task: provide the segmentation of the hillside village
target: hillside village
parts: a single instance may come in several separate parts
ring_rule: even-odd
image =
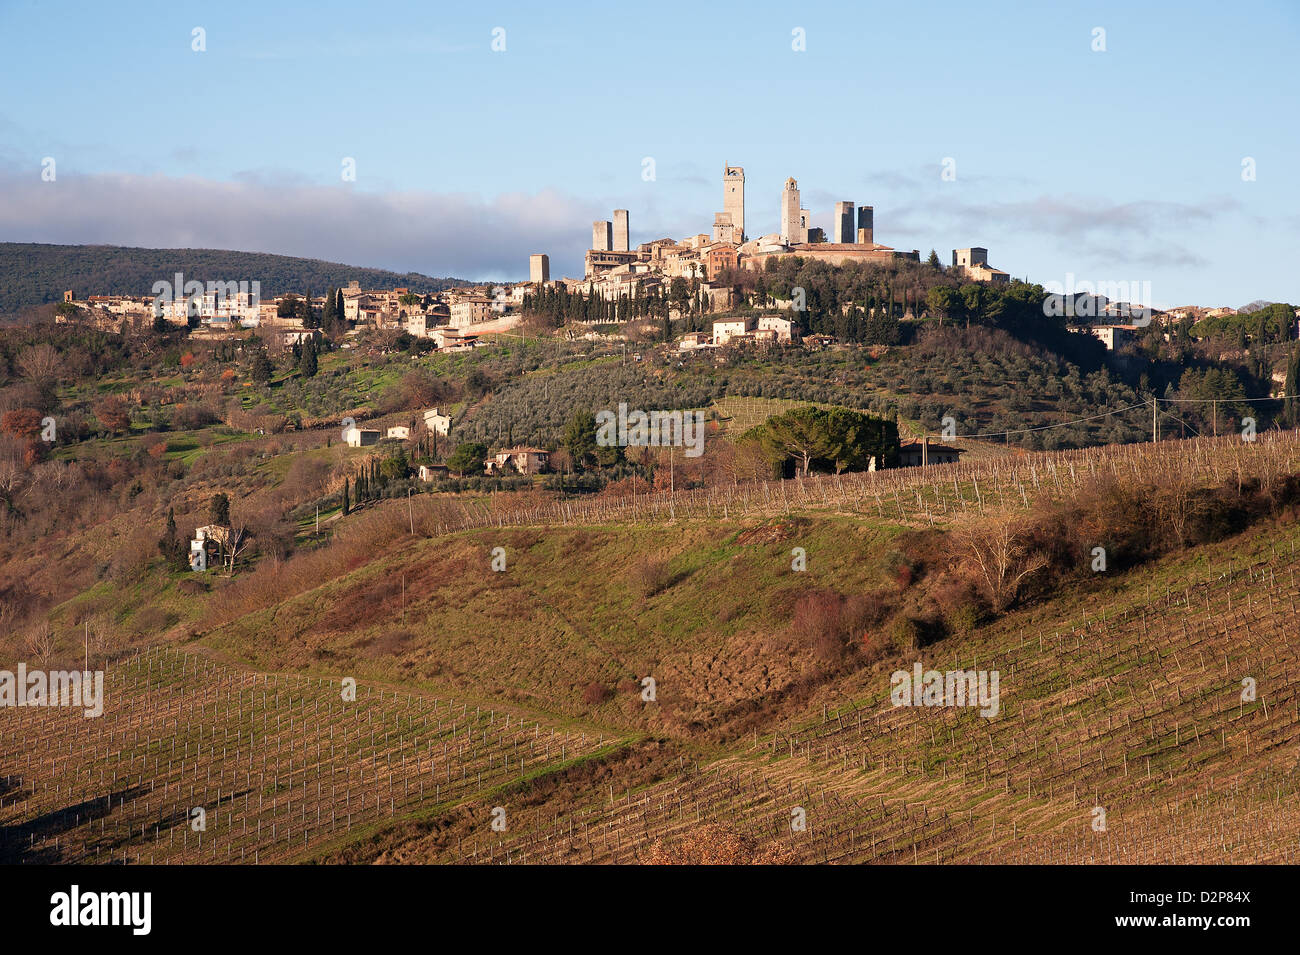
[[[201,282],[178,273],[154,284],[153,295],[87,295],[67,289],[54,312],[55,325],[132,336],[173,336],[195,354],[252,359],[250,386],[308,382],[328,356],[332,375],[357,364],[340,358],[355,351],[362,366],[408,352],[413,362],[527,340],[585,342],[590,354],[618,355],[620,367],[643,365],[645,374],[698,377],[741,361],[773,362],[792,369],[819,352],[839,353],[852,366],[958,325],[1005,328],[1013,337],[1133,382],[1164,352],[1183,361],[1209,337],[1221,358],[1244,363],[1259,383],[1248,387],[1267,396],[1287,394],[1286,350],[1300,330],[1300,309],[1260,302],[1245,309],[1182,307],[1163,311],[1087,287],[1054,296],[991,266],[984,247],[954,248],[949,264],[877,243],[873,206],[836,202],[832,235],[810,226],[796,179],[787,179],[780,198],[780,231],[756,237],[747,235],[744,168],[724,166],[723,211],[715,214],[711,232],[634,244],[627,209],[594,224],[582,278],[552,278],[547,253],[530,255],[528,282],[456,286],[422,294],[405,287],[366,290],[357,279],[319,295],[289,292],[262,299],[257,281]],[[433,403],[396,415],[343,405],[345,446],[370,449],[419,486],[444,487],[449,477],[522,478],[524,487],[544,476],[582,471],[570,421],[541,420],[532,409],[509,417],[479,400]],[[892,417],[903,438],[887,459],[898,468],[954,463],[982,442],[956,441],[938,398],[915,403],[871,398],[870,411]],[[1227,380],[1210,386],[1183,375],[1184,389],[1161,396],[1174,404],[1192,402],[1193,426],[1212,430],[1248,415],[1244,390]],[[1040,426],[1021,432],[1007,417],[963,420],[961,434],[996,431],[1052,439]],[[283,407],[288,414],[260,416],[258,434],[312,425],[299,409]],[[604,460],[602,481],[628,478],[624,454]],[[1110,439],[1135,439],[1137,415],[1129,415]],[[1108,406],[1119,408],[1141,401],[1134,392],[1113,392]],[[1095,420],[1085,398],[1075,418]],[[714,432],[727,423],[711,409]],[[1186,434],[1188,417],[1170,418]],[[642,453],[639,474],[652,474]],[[887,458],[868,454],[874,468]],[[701,479],[688,468],[685,481]]]
[[[548,253],[530,255],[528,281],[464,287],[417,295],[408,288],[363,289],[357,280],[319,297],[304,291],[261,299],[255,282],[186,282],[179,273],[164,295],[78,295],[76,290],[65,291],[58,318],[110,331],[162,322],[174,327],[188,326],[196,337],[213,339],[261,328],[294,345],[321,334],[322,318],[344,339],[360,336],[366,330],[399,331],[451,352],[475,347],[482,335],[509,331],[532,306],[559,292],[582,302],[602,302],[598,318],[565,316],[577,325],[601,326],[655,314],[658,302],[667,321],[679,323],[690,316],[720,316],[705,327],[685,330],[674,339],[679,352],[743,345],[797,344],[808,335],[811,348],[836,344],[835,335],[811,334],[802,315],[808,308],[791,289],[755,297],[744,287],[743,274],[771,271],[786,259],[829,266],[921,264],[920,250],[900,251],[875,241],[875,208],[845,200],[835,204],[832,233],[812,227],[795,178],[787,179],[780,198],[780,231],[751,238],[745,231],[745,176],[743,166],[723,166],[723,211],[715,214],[711,231],[679,239],[659,238],[632,246],[629,210],[617,209],[610,220],[594,222],[582,278],[551,278]],[[1153,320],[1168,338],[1170,326],[1236,316],[1235,308],[1184,306],[1161,311],[1144,302],[1116,298],[1094,289],[1067,292],[1066,312],[1080,318],[1069,329],[1098,338],[1109,352],[1134,339]],[[949,270],[960,282],[1007,286],[1011,274],[990,265],[986,247],[953,248]],[[900,319],[917,320],[935,311],[934,302],[904,297],[899,304]],[[583,333],[589,337],[621,338],[622,332],[605,327]],[[1117,283],[1122,293],[1150,290]]]

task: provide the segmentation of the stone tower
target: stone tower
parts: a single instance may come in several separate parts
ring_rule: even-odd
[[[593,236],[591,249],[595,251],[612,251],[613,232],[612,223],[608,220],[593,221]]]
[[[629,252],[629,228],[628,209],[615,209],[614,213],[613,226],[613,251]]]
[[[858,210],[858,232],[857,241],[862,244],[874,244],[873,218],[873,206],[861,206]]]
[[[780,225],[781,239],[788,244],[801,242],[801,221],[800,194],[796,180],[792,177],[785,181],[782,197]]]
[[[744,211],[744,191],[745,177],[743,167],[733,167],[724,164],[724,213],[730,215],[730,220],[734,230],[735,241],[743,243],[745,226]]]
[[[850,244],[856,242],[855,215],[855,207],[853,201],[842,201],[836,203],[834,209],[834,217],[832,225],[832,242],[837,243]]]
[[[544,283],[549,282],[549,258],[547,254],[532,254],[529,259],[530,277],[530,282],[537,283]]]

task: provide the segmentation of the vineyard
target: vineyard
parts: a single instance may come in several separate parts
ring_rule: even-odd
[[[1250,444],[1230,437],[1012,456],[953,465],[602,498],[548,500],[530,495],[382,502],[341,528],[333,544],[211,594],[213,611],[185,648],[161,640],[108,659],[103,717],[54,706],[0,712],[0,861],[124,864],[301,862],[626,863],[654,861],[702,834],[723,833],[777,859],[808,862],[995,863],[1296,862],[1300,826],[1300,662],[1297,658],[1300,529],[1285,508],[1205,545],[1182,548],[1083,588],[1070,585],[940,641],[809,681],[808,650],[786,631],[801,587],[838,586],[846,592],[876,587],[898,534],[941,535],[1033,515],[1081,499],[1099,482],[1241,489],[1284,502],[1300,471],[1300,438],[1275,431]],[[890,701],[891,670],[919,659],[927,669],[997,671],[1002,689],[996,716],[961,706],[898,707]],[[789,568],[788,527],[805,536],[819,569],[802,578]],[[497,542],[510,552],[509,573],[479,571]],[[649,672],[660,680],[660,698],[644,703],[638,680]],[[666,553],[661,580],[645,578],[646,556]],[[359,677],[354,700],[342,682],[349,671]]]
[[[0,754],[0,862],[137,863],[285,862],[303,858],[337,839],[398,816],[450,806],[503,785],[591,755],[610,743],[592,733],[542,724],[510,712],[365,685],[357,686],[354,701],[344,701],[341,681],[253,673],[214,663],[199,655],[162,648],[107,665],[104,716],[87,720],[78,708],[25,708],[6,712]]]
[[[932,668],[985,667],[1002,672],[1002,712],[990,721],[971,708],[893,708],[885,684],[871,696],[753,741],[742,751],[636,793],[629,792],[550,819],[528,832],[482,836],[445,856],[451,861],[642,862],[651,848],[705,825],[719,825],[780,844],[804,862],[1160,863],[1294,863],[1300,848],[1300,672],[1295,633],[1300,594],[1293,534],[1286,549],[1117,614],[1098,616],[1035,639],[1008,626],[991,638],[954,648],[952,658],[925,661]],[[1243,701],[1242,680],[1250,676],[1259,688],[1255,700]],[[792,830],[791,813],[806,812],[806,828]],[[1098,807],[1105,813],[1103,830],[1094,828]]]
[[[822,511],[870,516],[916,526],[933,526],[959,517],[1011,510],[1025,510],[1068,499],[1100,477],[1145,481],[1163,477],[1199,481],[1229,479],[1239,483],[1256,479],[1271,489],[1286,475],[1300,473],[1300,433],[1269,431],[1250,443],[1231,437],[1163,441],[1157,446],[1137,444],[988,458],[935,468],[907,468],[806,477],[791,481],[738,482],[729,486],[629,495],[625,497],[518,503],[507,494],[468,503],[441,498],[417,502],[416,519],[428,537],[477,528],[669,522],[770,517],[789,513]]]

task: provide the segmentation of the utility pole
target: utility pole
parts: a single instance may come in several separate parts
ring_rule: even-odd
[[[1152,404],[1153,402],[1152,431],[1152,442],[1154,443],[1158,441],[1157,397],[1153,394]]]
[[[1214,436],[1217,437],[1217,400],[1212,400],[1213,423],[1214,431]]]
[[[413,511],[411,502],[412,498],[413,488],[408,488],[408,514],[410,521],[410,531],[413,537],[414,536],[413,515]]]

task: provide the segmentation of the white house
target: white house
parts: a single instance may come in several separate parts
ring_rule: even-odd
[[[478,336],[465,334],[459,329],[448,326],[436,326],[428,333],[438,348],[444,350],[465,350],[474,346]]]
[[[403,426],[395,426],[387,429],[386,437],[390,439],[404,440],[409,440],[410,435],[410,431],[409,427]]]
[[[775,333],[775,340],[782,343],[790,343],[797,340],[798,336],[795,323],[788,319],[775,315],[766,315],[758,317],[758,331],[770,331]]]
[[[712,341],[711,336],[705,332],[690,332],[683,335],[678,343],[678,348],[680,352],[687,352],[710,346]]]
[[[712,324],[713,342],[715,346],[725,345],[731,338],[742,336],[753,330],[754,323],[752,318],[746,317],[745,318],[714,321]]]
[[[354,425],[344,430],[343,435],[346,444],[351,447],[361,447],[373,445],[380,440],[381,432],[376,429],[363,429]]]
[[[1095,325],[1081,326],[1072,330],[1092,335],[1100,340],[1108,351],[1112,351],[1131,338],[1139,326],[1122,324],[1108,324],[1106,325]]]
[[[449,433],[451,421],[451,417],[439,413],[439,409],[435,407],[424,412],[424,421],[427,428],[432,432],[445,436]]]
[[[475,296],[450,304],[450,325],[454,328],[463,328],[478,323],[487,321],[492,317],[493,307],[493,299],[481,296]]]

